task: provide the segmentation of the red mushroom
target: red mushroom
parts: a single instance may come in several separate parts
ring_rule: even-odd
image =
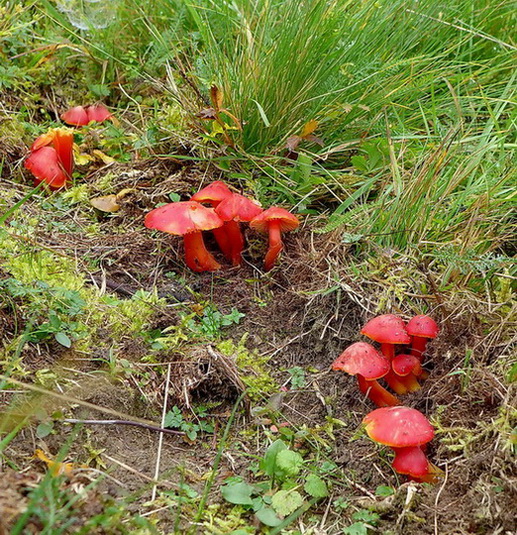
[[[225,223],[224,228],[227,234],[231,250],[231,260],[233,265],[238,267],[242,262],[242,252],[244,248],[244,237],[240,228],[240,222],[249,222],[261,214],[263,211],[260,205],[255,201],[247,198],[239,194],[234,193],[221,201],[215,209],[215,211],[218,215]]]
[[[358,380],[360,390],[379,407],[393,406],[400,404],[399,400],[380,385],[376,380],[387,375],[390,368],[390,363],[385,356],[368,343],[362,342],[357,342],[348,347],[332,364],[332,369],[343,371],[351,375],[356,375]]]
[[[377,409],[368,414],[363,420],[367,434],[374,441],[392,448],[395,452],[395,458],[392,465],[394,469],[408,475],[416,481],[431,482],[442,472],[428,461],[422,449],[424,445],[431,441],[434,436],[434,429],[424,415],[417,410],[407,407],[399,406]]]
[[[376,317],[367,322],[360,332],[371,339],[380,343],[382,353],[391,361],[395,355],[395,344],[409,344],[410,338],[405,329],[404,322],[398,316],[391,314],[384,314]],[[390,387],[398,394],[405,394],[408,390],[406,386],[390,371],[384,378]]]
[[[93,105],[86,108],[79,106],[74,107],[68,110],[61,115],[61,119],[67,124],[77,126],[85,126],[92,122],[103,122],[113,116],[104,105],[99,104],[97,105]]]
[[[186,201],[167,204],[151,211],[145,217],[145,227],[160,230],[175,235],[180,235],[184,237],[185,256],[188,267],[197,272],[220,270],[220,265],[205,247],[201,231],[215,229],[224,223],[211,208],[207,208],[194,201]]]
[[[250,227],[255,230],[269,233],[269,244],[264,263],[264,268],[266,272],[272,269],[279,255],[283,248],[283,244],[280,233],[295,230],[299,225],[299,220],[295,215],[280,207],[271,207],[260,214],[250,222]]]
[[[430,317],[426,315],[418,315],[411,319],[406,326],[406,331],[411,337],[411,354],[417,356],[422,362],[422,356],[425,350],[428,340],[436,338],[439,333],[439,328],[435,321]]]
[[[416,376],[420,375],[422,370],[420,361],[417,357],[407,354],[399,354],[393,358],[391,365],[393,372],[400,377],[400,380],[410,392],[418,391],[421,387],[416,378]]]
[[[206,203],[210,205],[215,209],[221,201],[233,194],[232,192],[224,182],[220,181],[214,181],[191,197],[191,200],[201,203]],[[226,223],[221,227],[216,228],[212,231],[220,249],[228,260],[232,261],[232,250],[226,229],[227,225]]]
[[[47,183],[50,188],[55,190],[64,187],[71,178],[74,163],[73,154],[73,134],[70,130],[63,128],[49,130],[49,131],[36,139],[31,147],[31,153],[24,163],[24,165],[35,177],[35,184],[42,182]]]

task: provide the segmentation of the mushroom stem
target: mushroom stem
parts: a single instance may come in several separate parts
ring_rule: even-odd
[[[224,227],[227,233],[230,245],[231,251],[231,258],[229,258],[234,266],[238,266],[242,264],[242,252],[244,248],[244,237],[241,231],[239,222],[233,220],[225,222]]]
[[[283,243],[281,237],[281,222],[277,220],[272,220],[269,224],[269,245],[268,250],[265,257],[264,266],[265,271],[268,271],[272,269],[279,255],[283,248]]]
[[[415,356],[422,361],[422,357],[427,345],[428,339],[423,337],[415,336],[411,336],[411,349],[410,354]]]
[[[220,269],[221,265],[217,262],[210,252],[206,249],[201,231],[187,233],[184,237],[185,254],[186,262],[189,268],[196,272],[213,271]]]
[[[71,177],[73,169],[73,135],[69,130],[65,131],[58,129],[56,129],[53,141],[53,145],[58,155],[59,159],[64,171],[68,177]]]
[[[421,386],[418,381],[415,375],[412,372],[405,376],[397,376],[397,380],[406,388],[408,392],[415,392],[421,389]]]
[[[389,371],[387,375],[383,377],[386,382],[390,387],[393,390],[400,395],[406,394],[409,390],[407,388],[392,371]],[[391,363],[395,355],[395,348],[394,344],[385,343],[381,343],[381,351]]]
[[[383,407],[400,405],[400,401],[393,395],[384,388],[375,380],[370,381],[365,379],[364,377],[358,374],[357,377],[360,391],[364,394],[379,407]]]
[[[227,226],[226,228],[227,223],[224,223],[222,227],[216,228],[212,230],[217,243],[220,249],[228,260],[232,260],[232,250],[231,245],[227,231]]]

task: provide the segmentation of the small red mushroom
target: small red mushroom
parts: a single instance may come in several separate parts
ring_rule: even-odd
[[[418,358],[412,355],[406,354],[399,354],[394,357],[391,364],[392,370],[399,378],[399,379],[410,392],[414,392],[420,390],[421,386],[415,377],[420,375],[422,370],[421,364]]]
[[[439,328],[435,321],[430,317],[426,315],[418,315],[411,319],[406,326],[406,331],[411,337],[411,354],[417,356],[422,362],[422,356],[426,348],[427,343],[429,339],[433,339],[437,337],[439,333]]]
[[[362,334],[381,344],[381,352],[391,361],[395,355],[395,344],[409,344],[410,338],[405,329],[404,322],[398,316],[391,314],[384,314],[376,317],[367,322],[361,330]],[[390,371],[384,378],[390,387],[398,394],[405,394],[408,390],[404,384]]]
[[[74,163],[73,152],[73,133],[64,127],[50,130],[36,139],[31,146],[31,153],[25,161],[24,165],[34,176],[36,185],[44,181],[53,190],[66,186],[71,177]]]
[[[295,215],[280,207],[271,207],[260,214],[250,222],[250,227],[255,230],[269,233],[269,246],[265,257],[264,266],[265,271],[272,269],[279,255],[283,248],[283,244],[280,233],[295,230],[299,225],[299,220]]]
[[[369,413],[363,420],[367,434],[374,441],[392,448],[396,452],[392,467],[401,473],[406,474],[416,481],[433,482],[442,471],[430,463],[425,456],[422,447],[434,438],[434,429],[424,415],[416,409],[400,406],[377,409]]]
[[[343,371],[351,375],[356,375],[358,380],[360,390],[364,394],[379,407],[399,405],[400,403],[398,399],[380,385],[377,380],[387,374],[390,369],[390,363],[383,354],[378,351],[370,344],[363,342],[356,342],[350,346],[336,359],[332,365],[332,369]]]
[[[214,181],[191,197],[191,200],[201,203],[206,203],[215,208],[218,206],[221,201],[233,194],[232,192],[224,182],[220,181]],[[220,249],[228,260],[232,261],[232,249],[226,229],[227,225],[225,222],[222,227],[215,228],[212,231]]]
[[[225,222],[224,228],[227,234],[231,250],[231,261],[234,266],[239,266],[242,262],[242,252],[244,248],[244,237],[240,228],[240,222],[249,222],[261,214],[264,211],[257,201],[251,200],[240,194],[234,193],[221,201],[215,209],[216,214]]]
[[[220,270],[220,265],[205,247],[201,231],[210,230],[222,226],[223,222],[211,208],[207,208],[194,201],[186,201],[167,204],[151,211],[145,217],[145,226],[175,235],[180,235],[184,237],[185,256],[188,267],[197,272]]]
[[[85,126],[92,122],[102,122],[113,117],[111,113],[102,103],[97,105],[93,105],[86,108],[79,106],[74,107],[68,110],[61,115],[61,119],[67,124],[77,126]]]

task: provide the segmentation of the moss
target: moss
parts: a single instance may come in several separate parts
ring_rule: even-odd
[[[220,342],[217,346],[218,350],[225,355],[233,357],[241,371],[240,377],[246,386],[249,397],[253,400],[260,400],[268,395],[279,391],[279,386],[274,378],[270,375],[267,364],[269,359],[255,351],[248,350],[245,345],[248,336],[246,333],[236,345],[231,339]]]

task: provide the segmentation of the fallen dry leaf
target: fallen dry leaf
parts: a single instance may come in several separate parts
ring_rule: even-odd
[[[90,199],[90,204],[95,208],[103,212],[112,213],[117,211],[121,208],[117,201],[119,200],[118,195],[111,195],[103,196]]]

